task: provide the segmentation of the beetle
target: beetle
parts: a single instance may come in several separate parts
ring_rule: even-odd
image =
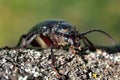
[[[95,48],[93,43],[85,36],[88,34],[94,32],[99,32],[104,34],[107,35],[114,45],[114,41],[111,36],[107,33],[101,30],[94,29],[86,31],[87,32],[79,33],[75,28],[75,26],[74,26],[68,22],[64,20],[47,20],[45,21],[44,21],[40,23],[39,23],[30,30],[26,35],[22,35],[18,44],[17,43],[17,47],[28,47],[26,46],[31,45],[35,47],[47,48],[51,48],[51,61],[52,59],[51,65],[54,71],[56,71],[59,78],[61,77],[56,68],[55,67],[55,59],[53,51],[53,48],[58,48],[58,49],[60,48],[69,47],[69,50],[73,53],[77,53],[77,51],[81,51],[82,49],[80,40],[83,40],[83,42],[85,45],[85,47],[92,48],[92,49]]]

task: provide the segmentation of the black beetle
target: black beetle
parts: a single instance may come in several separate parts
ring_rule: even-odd
[[[111,40],[114,45],[114,42],[111,36],[107,33],[101,30],[97,30],[95,29],[91,30],[81,33],[80,33],[74,29],[76,28],[68,22],[63,20],[47,20],[45,21],[44,21],[38,24],[29,31],[28,34],[24,35],[20,38],[20,42],[18,43],[17,47],[26,47],[30,44],[35,47],[48,48],[48,47],[51,48],[51,52],[52,66],[54,70],[58,73],[59,79],[60,77],[60,76],[58,72],[55,68],[54,65],[55,65],[55,61],[53,51],[52,49],[55,48],[69,47],[69,49],[73,52],[71,53],[76,53],[76,49],[80,51],[81,51],[82,47],[81,46],[80,40],[84,40],[83,41],[85,45],[85,47],[92,48],[94,48],[94,46],[92,42],[88,40],[88,39],[85,35],[92,32],[100,32],[108,36]]]
[[[63,47],[68,46],[74,50],[74,48],[78,48],[79,50],[81,49],[80,45],[81,47],[80,40],[82,39],[86,47],[94,48],[94,46],[92,42],[88,40],[88,39],[85,35],[92,32],[99,32],[103,33],[108,36],[111,40],[114,45],[114,42],[111,36],[107,33],[101,30],[97,30],[95,29],[91,30],[81,33],[79,33],[79,32],[75,30],[75,27],[66,21],[62,20],[47,20],[45,21],[44,21],[38,24],[29,31],[28,34],[24,35],[22,35],[19,42],[17,46],[20,47],[26,47],[30,44],[35,47],[48,48],[48,47],[53,48],[59,48]]]

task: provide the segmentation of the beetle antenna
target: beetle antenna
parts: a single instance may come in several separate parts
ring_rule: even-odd
[[[78,35],[79,37],[89,34],[87,33],[98,32],[105,34],[111,41],[114,46],[115,44],[115,43],[112,37],[106,32],[101,30],[93,29],[94,30],[90,30],[86,32],[82,33]]]

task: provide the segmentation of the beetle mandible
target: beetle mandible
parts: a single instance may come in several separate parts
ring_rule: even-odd
[[[63,20],[47,20],[45,21],[44,21],[38,24],[29,31],[26,35],[22,35],[18,44],[17,47],[26,47],[30,44],[35,47],[47,48],[51,48],[51,52],[52,66],[57,73],[58,73],[59,77],[60,77],[59,73],[57,71],[54,66],[55,65],[55,61],[53,52],[53,48],[59,48],[57,49],[68,46],[71,52],[72,50],[72,53],[76,53],[76,52],[75,48],[76,49],[80,51],[82,50],[80,49],[82,49],[80,40],[84,40],[83,41],[85,45],[85,47],[91,48],[95,48],[94,47],[93,43],[89,40],[88,39],[85,35],[86,35],[93,32],[100,32],[108,36],[114,45],[114,42],[111,36],[107,33],[101,30],[96,30],[96,29],[85,31],[87,32],[80,33],[77,31],[76,31],[74,26],[68,22]]]

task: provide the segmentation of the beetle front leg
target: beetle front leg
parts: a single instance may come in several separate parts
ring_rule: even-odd
[[[91,50],[95,50],[95,46],[94,45],[88,38],[84,36],[82,39],[84,44],[85,44],[85,47],[87,47],[91,49]]]

